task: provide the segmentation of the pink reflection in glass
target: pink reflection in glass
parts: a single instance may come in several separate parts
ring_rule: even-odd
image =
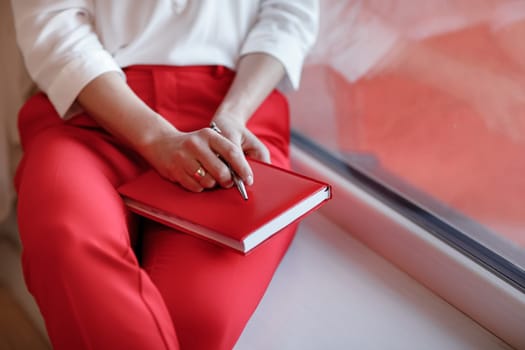
[[[322,9],[320,37],[305,71],[305,88],[291,100],[296,127],[331,147],[343,151],[374,154],[383,168],[519,245],[525,248],[525,1],[437,0],[403,1],[365,0],[361,1],[321,1]],[[319,92],[320,86],[327,89],[326,96]],[[317,98],[317,110],[311,106]],[[316,83],[309,87],[308,79]]]

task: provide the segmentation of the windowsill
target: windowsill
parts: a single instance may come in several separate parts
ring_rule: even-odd
[[[373,252],[324,215],[314,213],[303,221],[292,245],[277,272],[265,296],[238,343],[235,350],[251,349],[307,350],[328,349],[443,349],[480,350],[511,349],[506,344],[383,258]]]
[[[388,348],[429,348],[429,344],[437,344],[435,348],[460,349],[494,349],[495,345],[505,348],[489,331],[516,348],[525,348],[525,295],[503,281],[479,265],[401,216],[368,194],[331,171],[294,146],[292,156],[295,168],[301,172],[323,179],[334,185],[334,199],[320,210],[328,219],[321,224],[311,224],[314,229],[310,231],[310,217],[302,230],[307,232],[298,236],[260,307],[240,343],[256,349],[254,338],[264,344],[279,344],[278,348],[319,348],[318,336],[324,348],[339,348],[339,344],[355,344],[361,347],[382,348],[383,334],[388,340]],[[458,322],[468,324],[458,335],[454,331]],[[447,338],[455,339],[458,343],[443,345]],[[370,258],[373,251],[384,258]],[[380,285],[370,282],[379,280],[385,281]],[[356,239],[365,244],[368,249],[358,244]],[[370,275],[363,275],[363,265]],[[415,341],[422,341],[425,345],[418,346]],[[485,340],[478,344],[477,336]],[[302,346],[296,347],[296,342],[301,342]]]

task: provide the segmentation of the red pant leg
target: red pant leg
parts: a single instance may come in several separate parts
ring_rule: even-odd
[[[25,155],[17,177],[17,184],[19,192],[18,218],[23,250],[23,265],[26,282],[41,310],[55,350],[66,349],[177,349],[178,345],[171,320],[161,296],[149,277],[139,266],[130,244],[130,218],[114,188],[118,183],[137,174],[139,168],[134,161],[116,147],[110,137],[97,128],[66,124],[59,120],[45,98],[41,95],[28,102],[20,116],[20,128]],[[77,124],[82,124],[82,118],[76,118]]]
[[[164,297],[173,321],[180,344],[182,349],[203,350],[207,349],[224,350],[232,349],[263,296],[278,265],[292,240],[296,226],[289,227],[276,235],[246,256],[231,250],[216,246],[206,241],[153,224],[144,239],[144,264],[146,270]]]
[[[143,240],[143,265],[163,296],[173,320],[181,348],[195,350],[231,350],[262,297],[295,232],[295,226],[290,226],[245,256],[194,237],[159,225],[150,223]],[[175,91],[175,100],[167,95],[157,99],[155,108],[180,128],[189,129],[207,125],[231,82],[227,74],[198,74],[192,77],[187,71],[182,74],[155,72],[156,91]],[[280,93],[273,93],[250,120],[249,127],[269,148],[274,164],[287,167],[289,138],[288,109],[286,101]]]

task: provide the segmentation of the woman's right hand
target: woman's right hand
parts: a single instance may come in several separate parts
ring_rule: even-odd
[[[183,132],[178,130],[164,118],[139,99],[119,75],[113,72],[108,72],[94,79],[80,93],[77,100],[91,116],[97,122],[112,134],[133,148],[163,176],[167,179],[178,183],[190,191],[199,192],[206,188],[210,188],[218,184],[224,187],[231,187],[233,182],[230,171],[222,160],[227,161],[247,186],[252,184],[253,174],[241,148],[227,138],[208,127],[191,132]],[[204,172],[198,171],[201,167]]]
[[[173,128],[161,135],[155,137],[146,145],[141,146],[139,151],[154,168],[164,177],[171,181],[178,183],[188,190],[195,192],[199,192],[206,188],[211,188],[217,185],[227,188],[233,185],[230,169],[225,165],[224,161],[228,162],[233,170],[250,186],[253,181],[253,174],[241,148],[225,137],[209,128],[205,128],[190,132],[182,132]]]

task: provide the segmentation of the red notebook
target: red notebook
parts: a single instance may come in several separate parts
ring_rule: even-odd
[[[217,188],[197,193],[189,192],[178,185],[164,179],[156,172],[151,170],[122,185],[118,189],[128,207],[138,214],[166,225],[237,250],[246,253],[285,227],[318,208],[331,198],[331,186],[320,181],[265,163],[249,160],[254,174],[254,184],[246,187],[250,199],[244,200],[235,186],[229,189]]]

